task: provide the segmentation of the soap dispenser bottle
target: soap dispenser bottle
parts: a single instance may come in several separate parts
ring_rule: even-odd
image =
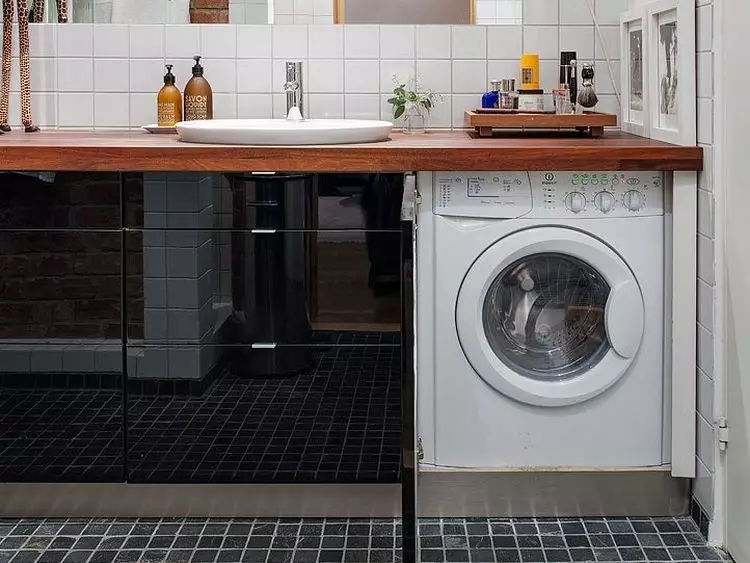
[[[175,85],[175,77],[172,73],[173,64],[166,64],[167,72],[164,77],[164,85],[160,90],[157,97],[158,109],[158,126],[167,127],[173,127],[177,122],[182,121],[182,97],[180,91]]]
[[[194,57],[195,63],[192,69],[192,77],[185,86],[184,95],[184,118],[186,121],[197,120],[205,120],[213,118],[213,109],[212,90],[208,82],[204,77],[204,70],[200,63],[201,56],[197,55]]]

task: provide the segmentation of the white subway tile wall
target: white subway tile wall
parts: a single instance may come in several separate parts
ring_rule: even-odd
[[[714,136],[714,63],[713,40],[713,0],[696,0],[697,86],[697,130],[698,142],[704,149],[704,171],[699,174],[698,213],[698,359],[698,406],[696,416],[696,425],[698,441],[696,460],[697,477],[694,482],[693,495],[709,516],[713,517],[714,497],[714,458],[716,447],[714,404],[714,330],[717,311],[714,306],[716,280],[715,271],[715,221],[713,185],[712,147]]]
[[[287,104],[281,90],[285,77],[283,62],[289,59],[304,61],[308,114],[313,117],[334,116],[391,119],[391,109],[385,101],[393,87],[393,74],[405,81],[415,76],[421,88],[432,88],[444,97],[431,117],[431,126],[439,128],[462,128],[464,123],[463,110],[478,106],[491,78],[519,77],[519,56],[522,51],[540,50],[542,83],[548,92],[556,85],[559,50],[578,49],[580,59],[596,61],[600,109],[618,112],[615,91],[619,77],[618,12],[627,8],[628,0],[527,0],[523,5],[523,25],[432,26],[322,25],[122,25],[118,24],[32,25],[33,49],[34,111],[36,120],[47,128],[136,128],[156,121],[156,93],[162,84],[165,63],[173,64],[178,86],[182,88],[190,76],[193,55],[202,54],[206,76],[215,91],[215,117],[282,117]],[[601,20],[615,83],[611,80],[588,6],[594,6]],[[17,77],[12,84],[11,114],[13,121],[19,122]],[[277,2],[277,8],[294,14],[295,1]],[[704,123],[709,121],[711,108],[702,103]],[[703,58],[702,68],[711,73],[712,65]],[[330,4],[330,0],[313,2],[320,9]],[[104,108],[110,102],[118,115]]]

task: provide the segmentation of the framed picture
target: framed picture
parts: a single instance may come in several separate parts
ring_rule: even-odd
[[[694,0],[660,0],[646,6],[647,56],[649,63],[646,72],[649,94],[648,117],[649,137],[680,145],[696,145],[696,133],[695,7]]]
[[[624,13],[620,18],[622,59],[621,64],[621,86],[622,90],[621,105],[621,128],[625,131],[639,136],[648,137],[649,133],[648,109],[649,105],[649,92],[647,86],[647,41],[648,37],[646,24],[647,18],[645,8]]]

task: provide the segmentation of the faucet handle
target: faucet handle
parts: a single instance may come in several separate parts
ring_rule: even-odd
[[[285,83],[284,82],[283,88],[284,92],[295,92],[300,89],[299,88],[299,82],[295,80],[296,81],[289,81]]]

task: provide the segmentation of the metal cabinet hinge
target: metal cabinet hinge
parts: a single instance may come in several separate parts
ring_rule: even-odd
[[[725,451],[728,445],[729,439],[729,430],[726,418],[720,418],[718,421],[718,434],[719,448],[721,452]]]
[[[417,439],[417,459],[421,462],[424,458],[424,450],[421,437]]]

